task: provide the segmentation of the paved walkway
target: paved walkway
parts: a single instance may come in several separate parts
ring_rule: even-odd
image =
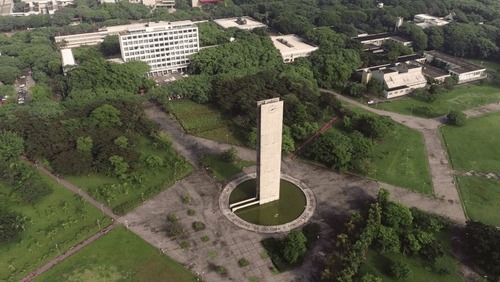
[[[439,128],[442,124],[441,119],[427,119],[405,115],[397,113],[376,109],[351,99],[329,90],[322,89],[321,92],[333,94],[340,100],[359,107],[379,115],[388,116],[395,121],[411,128],[418,130],[423,134],[432,182],[435,194],[439,198],[449,203],[447,208],[451,210],[454,218],[458,219],[460,223],[465,223],[466,217],[460,200],[458,191],[455,183],[453,170],[448,160],[446,149],[441,139]]]

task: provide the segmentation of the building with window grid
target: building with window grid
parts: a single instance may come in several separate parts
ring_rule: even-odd
[[[189,64],[189,56],[199,51],[199,39],[197,26],[190,21],[180,21],[178,22],[168,22],[150,23],[139,27],[137,26],[127,29],[119,33],[119,39],[122,58],[125,62],[135,60],[147,62],[151,69],[149,75],[153,76],[176,72],[186,71]]]

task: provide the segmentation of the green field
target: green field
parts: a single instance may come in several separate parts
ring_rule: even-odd
[[[53,188],[53,192],[34,205],[21,205],[9,195],[11,187],[4,183],[0,183],[0,194],[2,205],[6,204],[16,211],[20,212],[29,219],[19,239],[7,244],[0,244],[0,281],[17,281],[42,266],[93,234],[111,223],[110,219],[106,217],[97,209],[51,179],[44,175],[40,176]]]
[[[369,176],[386,183],[401,187],[406,188],[425,194],[432,194],[433,192],[423,136],[417,131],[396,123],[393,131],[384,141],[377,143],[375,156],[373,163],[375,170]]]
[[[59,281],[90,281],[94,282],[123,281],[173,281],[177,282],[190,281],[195,281],[195,276],[181,265],[162,253],[157,249],[147,243],[123,227],[118,227],[54,267],[35,280],[48,282]]]
[[[213,175],[218,179],[223,181],[231,178],[242,171],[243,168],[255,165],[255,163],[247,161],[238,160],[232,163],[226,161],[219,155],[205,155],[202,160],[203,165],[210,168]]]
[[[419,116],[428,118],[446,115],[451,110],[460,110],[460,111],[477,107],[487,104],[499,102],[500,100],[500,88],[487,84],[480,85],[476,84],[472,85],[466,85],[458,86],[451,91],[439,94],[436,101],[431,103],[416,97],[407,97],[385,103],[381,103],[375,106],[379,109],[391,111],[409,115]]]
[[[382,281],[398,281],[388,275],[387,267],[390,261],[401,261],[407,263],[412,271],[413,277],[410,281],[430,281],[449,282],[464,281],[464,280],[458,273],[458,262],[451,253],[451,249],[448,235],[446,243],[443,245],[446,255],[438,259],[435,266],[433,266],[428,262],[421,259],[408,257],[400,253],[387,253],[382,255],[372,250],[368,251],[367,259],[360,269],[359,274],[370,273],[378,277],[382,278]],[[439,270],[440,268],[445,269],[450,273],[447,275],[441,275],[432,270]]]
[[[500,72],[500,64],[490,61],[486,60],[474,59],[467,59],[467,61],[469,61],[473,63],[483,67],[486,68],[487,72],[492,73],[490,74],[498,75]]]
[[[446,126],[441,127],[441,132],[445,141],[452,164],[454,169],[466,171],[472,170],[486,173],[493,172],[500,173],[500,156],[499,152],[500,144],[500,140],[497,135],[500,130],[500,113],[495,113],[467,120],[466,125],[462,127]]]
[[[178,180],[186,176],[192,171],[192,167],[180,156],[172,149],[164,150],[155,148],[153,140],[142,137],[138,145],[141,155],[146,156],[160,156],[164,161],[164,165],[161,167],[150,168],[143,165],[133,173],[141,175],[138,180],[139,184],[130,184],[113,177],[99,173],[94,173],[82,176],[67,176],[66,179],[78,187],[84,190],[112,208],[115,213],[119,214],[123,214],[131,210],[145,200],[155,195]],[[104,184],[107,188],[105,197],[101,192],[97,192]]]
[[[462,176],[457,178],[460,195],[467,214],[470,219],[478,221],[495,226],[500,226],[500,214],[499,210],[500,204],[500,181],[496,180],[477,177],[470,177]]]
[[[182,100],[177,100],[169,104],[168,109],[173,113],[187,133],[228,144],[238,145],[242,145],[240,141],[233,135],[229,128],[230,125],[228,119],[223,116],[218,110],[214,109],[208,105],[200,104],[194,102],[188,99],[184,99]]]
[[[393,121],[394,129],[383,141],[377,143],[375,147],[375,156],[372,161],[374,171],[367,176],[385,183],[412,190],[425,194],[432,194],[433,192],[425,146],[423,136],[417,131],[397,123]],[[374,115],[374,114],[359,108],[349,107],[352,111],[364,114]]]

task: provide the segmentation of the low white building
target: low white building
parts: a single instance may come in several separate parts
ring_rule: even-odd
[[[66,49],[62,49],[60,50],[62,59],[62,64],[63,72],[65,75],[67,71],[71,69],[71,67],[76,65],[73,54],[71,49],[67,48]]]
[[[174,8],[175,4],[175,0],[125,0],[131,3],[141,4],[152,7],[157,7]],[[120,1],[121,0],[100,0],[101,3],[116,3]]]
[[[271,36],[274,45],[279,51],[285,63],[293,62],[296,58],[309,56],[310,54],[318,49],[318,47],[307,43],[301,38],[295,35],[291,34],[289,35],[275,36]]]
[[[199,51],[199,46],[198,27],[190,21],[181,21],[177,22],[165,22],[144,24],[140,27],[132,27],[120,32],[119,37],[122,60],[126,62],[136,60],[147,62],[150,67],[150,76],[161,75],[169,73],[186,71],[189,64],[189,56]]]
[[[426,87],[427,81],[422,73],[422,67],[420,66],[403,63],[397,65],[388,67],[384,67],[374,70],[365,70],[363,73],[363,82],[368,83],[372,79],[376,79],[382,83],[384,87],[384,94],[387,99],[398,97],[410,94],[413,90]]]
[[[423,53],[426,58],[426,61],[430,64],[438,67],[445,70],[453,77],[457,79],[457,83],[459,84],[476,81],[483,79],[487,77],[486,73],[486,69],[482,67],[469,62],[465,60],[436,51],[427,51]]]
[[[437,17],[426,14],[416,14],[414,17],[414,21],[416,25],[421,27],[422,28],[426,28],[436,26],[442,26],[450,23],[451,20],[448,18],[452,16],[451,15],[446,17]]]
[[[224,29],[226,29],[234,27],[240,29],[247,30],[251,30],[255,28],[259,28],[266,27],[266,25],[250,17],[246,16],[242,17],[228,18],[214,20],[215,23],[220,27]]]

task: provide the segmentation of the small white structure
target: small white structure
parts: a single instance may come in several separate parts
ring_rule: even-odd
[[[220,27],[224,29],[226,29],[234,27],[240,29],[247,30],[251,30],[255,28],[259,28],[266,27],[266,25],[250,17],[246,16],[242,17],[228,18],[214,20],[215,23]]]
[[[425,88],[427,81],[422,73],[422,67],[420,66],[403,63],[390,67],[384,67],[374,70],[365,70],[363,73],[363,83],[368,83],[371,78],[376,79],[383,84],[385,97],[388,99],[410,94],[414,89]]]
[[[281,174],[281,157],[283,113],[284,103],[277,98],[272,99],[257,101],[258,111],[257,154],[257,193],[260,205],[277,200],[279,199]]]
[[[160,7],[170,8],[174,8],[175,4],[175,0],[125,0],[131,3],[140,4],[141,4],[155,8]],[[121,0],[100,0],[101,3],[116,3],[120,1]]]
[[[418,14],[414,16],[414,21],[416,25],[421,27],[422,28],[426,28],[434,26],[441,26],[451,23],[449,22],[451,21],[444,17],[437,17],[426,14]]]
[[[318,49],[318,47],[307,43],[301,38],[293,34],[288,35],[276,36],[271,36],[274,46],[278,49],[282,56],[285,63],[293,62],[296,58],[309,56],[310,54]]]
[[[73,54],[71,49],[67,48],[66,49],[62,49],[60,50],[62,59],[62,63],[63,73],[66,74],[66,73],[71,67],[72,66],[76,65]]]
[[[456,57],[452,56],[436,51],[428,51],[423,53],[428,63],[434,63],[434,65],[442,65],[441,68],[447,70],[449,74],[453,77],[457,79],[457,83],[460,84],[480,80],[486,78],[486,69],[482,67],[461,59]]]

